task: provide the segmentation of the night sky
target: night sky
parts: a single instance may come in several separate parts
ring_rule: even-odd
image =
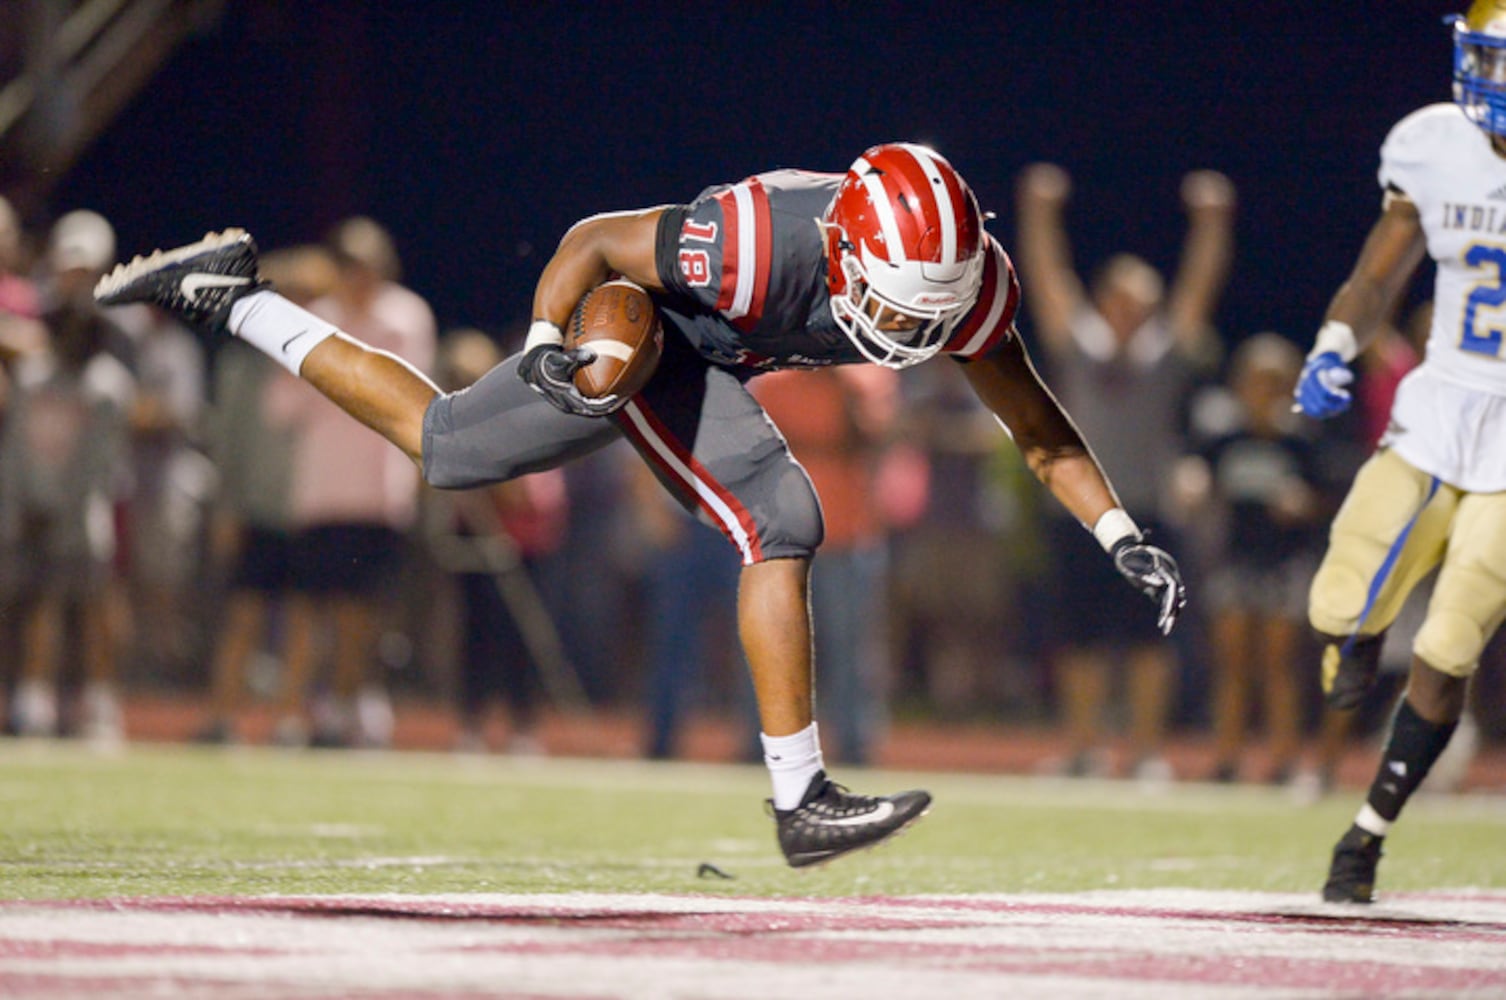
[[[394,231],[410,285],[431,300],[443,328],[470,323],[495,330],[525,318],[536,272],[567,225],[594,212],[687,200],[705,186],[781,165],[839,171],[871,143],[907,138],[934,144],[970,179],[1006,248],[1013,243],[1015,174],[1033,159],[1063,164],[1077,183],[1068,219],[1083,272],[1116,250],[1136,250],[1169,271],[1183,230],[1177,187],[1184,171],[1208,166],[1228,172],[1240,190],[1236,271],[1218,320],[1230,339],[1271,327],[1306,342],[1378,210],[1377,149],[1391,123],[1414,107],[1449,98],[1451,40],[1441,18],[1463,4],[1384,0],[1367,4],[1305,3],[1060,2],[853,4],[374,3],[230,0],[218,25],[187,43],[54,191],[51,208],[95,207],[116,222],[123,256],[194,239],[209,229],[243,225],[267,248],[316,238],[346,214],[369,213]]]

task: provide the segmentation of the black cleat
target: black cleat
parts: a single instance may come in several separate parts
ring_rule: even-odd
[[[270,286],[258,276],[257,249],[254,239],[244,230],[232,228],[220,233],[210,233],[198,242],[168,251],[157,250],[145,257],[138,256],[129,263],[118,265],[95,286],[94,297],[102,306],[141,302],[157,305],[193,327],[209,333],[224,332],[233,302],[250,293]]]
[[[801,804],[792,810],[773,810],[779,845],[791,867],[803,867],[827,862],[850,852],[872,846],[903,829],[928,811],[931,800],[929,793],[917,790],[907,791],[888,797],[855,796],[842,786],[830,781],[823,771],[814,776]]]
[[[1329,874],[1322,893],[1325,902],[1370,904],[1375,901],[1374,886],[1378,863],[1383,854],[1382,845],[1383,838],[1352,825],[1334,848]]]

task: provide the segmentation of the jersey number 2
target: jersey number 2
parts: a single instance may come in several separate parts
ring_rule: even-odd
[[[1464,262],[1472,268],[1494,267],[1494,281],[1477,285],[1469,294],[1465,310],[1460,348],[1465,351],[1484,354],[1494,357],[1500,355],[1503,339],[1503,330],[1498,326],[1493,327],[1487,322],[1477,322],[1477,313],[1480,308],[1498,308],[1506,303],[1506,248],[1476,244],[1469,247],[1464,254]]]

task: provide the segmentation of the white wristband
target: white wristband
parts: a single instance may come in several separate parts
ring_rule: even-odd
[[[334,325],[318,317],[273,291],[260,291],[244,297],[232,305],[228,326],[231,332],[280,363],[294,375],[298,375],[303,361],[316,346],[339,331]]]
[[[561,345],[563,341],[563,333],[559,326],[547,320],[541,319],[534,319],[530,326],[523,349],[525,353],[540,345]]]
[[[1310,359],[1327,352],[1336,352],[1345,363],[1352,361],[1359,351],[1353,329],[1350,325],[1336,320],[1329,320],[1319,330],[1313,347],[1306,357]]]
[[[1092,531],[1095,537],[1104,550],[1111,553],[1116,545],[1125,538],[1131,538],[1138,541],[1142,536],[1138,527],[1128,513],[1121,508],[1112,508],[1103,514],[1094,525]]]

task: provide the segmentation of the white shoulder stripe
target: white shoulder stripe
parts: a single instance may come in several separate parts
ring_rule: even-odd
[[[745,317],[750,309],[757,276],[757,217],[752,192],[746,183],[735,185],[732,189],[737,211],[737,272],[733,300],[726,312],[728,318],[734,320]]]
[[[1009,276],[1009,268],[1002,256],[1002,250],[991,241],[995,262],[992,300],[988,312],[975,334],[956,352],[965,355],[970,355],[981,349],[996,330],[1010,297]]]

